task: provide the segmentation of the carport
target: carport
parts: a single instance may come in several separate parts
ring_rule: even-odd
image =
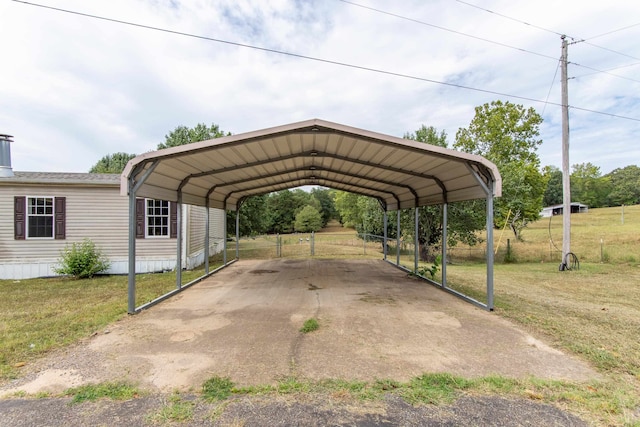
[[[399,225],[401,209],[415,208],[415,241],[414,272],[418,267],[418,229],[419,207],[431,205],[442,205],[443,221],[442,258],[446,260],[447,220],[448,203],[477,199],[486,199],[487,248],[493,248],[493,198],[501,196],[501,178],[497,167],[483,157],[317,119],[306,121],[174,147],[137,156],[128,163],[121,177],[121,194],[129,196],[129,252],[128,311],[132,314],[180,291],[214,273],[209,270],[209,233],[208,214],[205,235],[205,275],[182,286],[181,265],[182,219],[178,208],[178,228],[176,271],[176,289],[141,307],[135,306],[136,258],[136,197],[166,200],[181,204],[188,204],[236,212],[236,238],[238,232],[239,208],[248,197],[306,185],[317,185],[369,196],[377,199],[384,212],[384,239],[386,244],[389,212],[396,211],[396,219]],[[493,310],[493,250],[487,249],[486,302],[481,302],[447,287],[446,262],[442,263],[442,284],[423,278],[433,284],[487,310]],[[238,259],[228,260],[225,239],[223,268]],[[399,257],[394,265],[400,268]],[[388,261],[385,244],[384,259]]]

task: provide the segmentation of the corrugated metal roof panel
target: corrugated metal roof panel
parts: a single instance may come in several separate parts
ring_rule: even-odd
[[[205,141],[144,154],[131,160],[121,176],[121,193],[127,194],[129,180],[138,181],[154,163],[155,168],[138,188],[137,195],[141,197],[159,197],[177,201],[180,187],[183,195],[183,201],[204,206],[208,197],[211,207],[235,210],[239,201],[244,197],[305,185],[319,185],[376,197],[389,209],[406,208],[446,201],[452,202],[486,197],[485,187],[492,186],[495,197],[501,195],[501,178],[496,166],[482,157],[426,144],[316,119]]]

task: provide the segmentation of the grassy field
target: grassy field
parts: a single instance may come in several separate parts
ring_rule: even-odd
[[[585,214],[573,215],[572,250],[581,260],[580,270],[558,272],[559,255],[549,240],[549,234],[556,246],[561,247],[561,217],[545,219],[530,225],[523,233],[524,241],[515,241],[505,232],[495,261],[495,314],[513,320],[532,333],[588,362],[601,373],[603,379],[589,384],[576,384],[564,382],[545,382],[534,379],[515,381],[503,378],[487,379],[465,388],[461,393],[496,393],[530,398],[555,404],[586,418],[596,425],[640,425],[640,206],[625,207],[624,225],[621,220],[621,208],[594,209]],[[0,382],[19,375],[20,366],[56,349],[88,336],[126,314],[127,279],[123,275],[86,280],[42,279],[15,281],[0,281],[0,314]],[[452,250],[448,272],[449,285],[484,301],[485,265],[472,260],[482,257],[485,249],[459,247]],[[350,230],[333,227],[315,235],[315,256],[364,257],[381,258],[381,244],[374,242],[364,243]],[[152,299],[174,287],[174,273],[138,276],[138,304]],[[240,258],[276,256],[275,236],[240,240]],[[282,257],[309,256],[311,248],[306,235],[283,235]],[[508,265],[501,262],[508,237],[518,263]],[[402,263],[412,268],[413,255],[407,252],[402,256]],[[202,271],[184,273],[185,282],[200,275]],[[231,259],[235,251],[235,244],[231,242],[229,248]],[[501,235],[496,231],[496,244]],[[509,385],[498,387],[493,383]]]
[[[621,207],[593,209],[588,212],[571,216],[571,251],[576,254],[582,263],[601,263],[635,265],[640,265],[640,205],[624,207],[624,223]],[[516,241],[511,230],[494,230],[495,245],[498,249],[497,262],[503,261],[506,250],[507,240],[509,240],[517,261],[522,262],[560,262],[562,245],[562,215],[549,218],[544,218],[527,226],[522,233],[522,241]],[[484,258],[486,247],[482,245],[476,247],[461,246],[450,249],[450,257],[454,260],[480,260]]]

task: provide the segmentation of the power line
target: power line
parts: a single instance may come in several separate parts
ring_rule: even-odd
[[[640,62],[635,62],[637,63],[628,64],[619,66],[605,70],[606,71],[611,71],[623,68],[640,65]],[[600,72],[592,72],[594,73],[590,73],[577,76],[573,77],[575,79],[592,75],[596,74],[600,74]]]
[[[390,12],[356,3],[348,0],[338,0],[338,1],[375,12],[427,26],[478,40],[527,53],[546,58],[556,61],[556,57],[536,52],[499,42],[465,33],[412,18]],[[573,65],[585,68],[590,70],[604,73],[615,77],[640,83],[640,81],[621,76],[576,63],[572,63]],[[633,57],[610,49],[600,47],[596,45],[590,44],[592,46],[607,50],[624,56]],[[496,14],[526,25],[532,25],[527,23],[504,15]],[[552,30],[545,29],[541,27],[533,26],[535,27],[554,34],[563,35]],[[476,6],[463,1],[457,0],[464,4],[474,7]],[[495,12],[479,7],[477,8],[491,13]],[[569,38],[576,40],[573,36]],[[584,42],[584,40],[579,40],[579,42]]]
[[[549,91],[545,100],[545,103],[542,111],[541,116],[543,116],[546,109],[547,104],[556,79],[558,70],[559,70],[561,61],[558,61],[557,65],[551,85],[549,89]]]
[[[367,6],[346,0],[338,0],[338,1],[375,12],[416,23],[434,28],[444,31],[485,42],[523,52],[550,59],[556,60],[556,57],[537,52],[532,51],[503,43],[462,32],[444,27],[401,15]]]
[[[458,2],[477,9],[499,16],[534,28],[547,32],[560,36],[564,35],[563,34],[555,31],[523,21],[488,9],[482,7],[462,0],[455,0]]]
[[[610,31],[594,36],[588,38],[588,40],[593,40],[593,39],[601,37],[607,35],[617,32],[625,30],[638,26],[640,26],[640,23],[635,23],[637,24],[634,24],[627,26],[614,30]]]
[[[563,34],[556,31],[532,24],[510,16],[490,10],[480,6],[461,0],[456,0],[457,2],[501,17],[524,25],[557,35],[562,36]],[[635,24],[611,31],[592,37],[584,39],[568,36],[574,40],[579,40],[593,47],[608,51],[613,53],[633,59],[640,60],[639,58],[608,48],[591,43],[586,41],[596,38],[634,27],[640,25],[640,23]]]
[[[477,88],[421,77],[342,62],[293,53],[284,51],[204,36],[173,30],[126,21],[75,11],[30,2],[22,0],[12,0],[12,1],[23,4],[75,15],[125,25],[156,31],[230,45],[252,49],[264,52],[273,53],[318,62],[371,72],[379,74],[387,75],[419,81],[437,84],[451,87],[527,101],[539,103],[546,103],[550,105],[563,106],[559,103],[555,103],[543,101],[533,98],[515,95],[484,89]],[[571,106],[572,109],[629,120],[640,122],[640,118],[636,118],[630,117],[578,107]]]
[[[595,72],[590,74],[596,74],[598,73],[605,74],[622,79],[638,83],[640,83],[640,80],[638,80],[618,75],[618,74],[611,73],[607,71],[601,70],[587,66],[579,64],[574,62],[570,62],[570,64],[584,68],[594,71]]]
[[[589,42],[585,39],[586,40],[582,40],[582,42],[593,47],[594,47],[607,51],[626,57],[636,60],[640,60],[638,57],[630,55],[614,50],[605,47],[599,46]]]

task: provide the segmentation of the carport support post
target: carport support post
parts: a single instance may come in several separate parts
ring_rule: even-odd
[[[400,264],[400,234],[401,236],[400,227],[400,218],[401,220],[400,213],[400,209],[398,206],[397,215],[397,225],[396,246],[396,265],[399,266]]]
[[[237,205],[236,212],[236,218],[235,222],[236,230],[235,237],[236,235],[236,259],[239,259],[239,226],[240,216],[239,211],[240,207],[238,206]]]
[[[490,182],[488,186],[489,192],[488,190],[486,201],[486,211],[487,245],[486,255],[487,271],[487,310],[494,310],[493,280],[494,278],[494,254],[493,245],[494,241],[493,234],[493,218],[494,214],[493,205],[493,183]]]
[[[448,233],[447,229],[448,225],[448,203],[444,202],[442,206],[443,206],[442,236],[442,246],[441,263],[442,279],[441,283],[443,287],[447,287],[446,268],[447,270],[447,243]]]
[[[384,211],[383,224],[383,253],[384,259],[386,262],[387,258],[387,234],[388,218],[388,214],[386,210]]]
[[[415,232],[414,255],[414,272],[418,273],[417,272],[418,270],[419,250],[419,239],[418,235],[419,229],[419,207],[415,206]]]
[[[311,252],[311,256],[314,256],[315,254],[315,233],[313,230],[311,233],[311,242],[310,248]]]
[[[210,202],[208,197],[206,203],[206,207],[205,230],[204,244],[205,268],[205,274],[209,274],[209,261],[210,251],[209,247],[210,243],[210,235],[209,237],[210,229]]]
[[[224,215],[223,216],[223,265],[227,265],[227,216],[226,203],[225,206],[223,210]]]
[[[134,314],[136,306],[135,301],[136,291],[135,293],[136,281],[135,273],[136,251],[136,195],[132,183],[131,178],[129,178],[129,231],[128,254],[128,314]]]
[[[182,191],[178,191],[177,210],[177,238],[176,269],[176,288],[181,290],[182,282],[182,243],[183,239],[182,226]]]

